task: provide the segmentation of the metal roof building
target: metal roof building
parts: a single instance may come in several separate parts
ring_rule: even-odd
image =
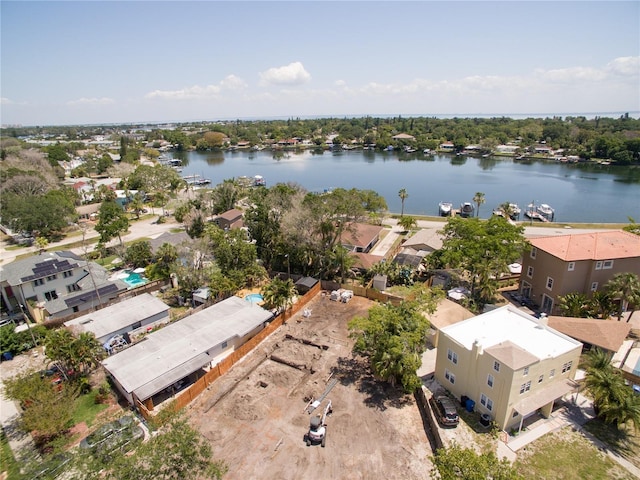
[[[177,383],[186,384],[193,381],[192,374],[197,374],[203,367],[213,366],[264,328],[265,323],[272,318],[272,313],[256,305],[234,296],[163,328],[146,336],[144,340],[106,359],[102,363],[115,382],[122,394],[134,405],[134,397],[143,402]]]

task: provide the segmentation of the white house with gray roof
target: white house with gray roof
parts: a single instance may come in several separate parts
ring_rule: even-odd
[[[104,308],[73,319],[64,323],[65,326],[75,332],[92,332],[103,345],[115,336],[120,335],[126,337],[131,333],[147,327],[152,327],[169,321],[169,307],[163,301],[149,293],[146,293],[127,299]]]
[[[134,406],[136,399],[145,403],[149,398],[155,406],[166,397],[166,391],[186,386],[200,378],[204,373],[203,369],[214,366],[240,346],[261,331],[272,317],[272,313],[246,300],[234,296],[149,334],[140,342],[104,360],[102,364],[123,396]]]
[[[574,390],[576,386],[574,380],[582,348],[581,343],[547,326],[546,319],[538,319],[510,305],[508,305],[440,329],[436,358],[435,379],[459,400],[464,396],[475,403],[474,410],[489,414],[501,429],[520,429],[525,418],[538,412],[546,418],[550,415],[555,401]]]
[[[55,252],[47,252],[22,259],[3,266],[0,276],[0,288],[3,304],[9,312],[19,311],[21,304],[25,309],[29,302],[32,308],[42,308],[45,318],[58,318],[91,309],[100,304],[108,303],[121,292],[127,290],[128,286],[120,280],[110,280],[108,272],[98,264],[86,261],[69,251],[59,251]]]

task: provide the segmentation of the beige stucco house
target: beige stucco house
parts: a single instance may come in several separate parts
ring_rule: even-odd
[[[524,297],[529,298],[545,312],[551,314],[558,313],[557,308],[559,297],[576,292],[589,295],[596,291],[602,290],[608,281],[616,274],[630,272],[640,275],[640,236],[635,235],[621,230],[535,238],[530,240],[532,248],[523,257],[520,290]]]
[[[550,414],[555,401],[575,389],[574,379],[582,347],[581,343],[547,326],[546,318],[537,319],[512,305],[508,305],[443,328],[439,331],[435,375],[438,382],[460,400],[464,395],[475,402],[475,410],[490,415],[499,428],[506,430],[520,429],[524,419],[538,412],[547,418]]]

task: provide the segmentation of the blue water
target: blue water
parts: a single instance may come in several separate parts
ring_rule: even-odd
[[[263,297],[261,294],[253,293],[254,294],[249,294],[244,297],[245,300],[250,302],[253,303],[259,303],[263,301]]]
[[[485,193],[485,204],[481,205],[479,213],[480,218],[488,218],[495,207],[505,202],[517,203],[523,211],[530,202],[550,204],[555,210],[555,221],[560,222],[627,223],[629,215],[640,222],[640,168],[532,161],[526,163],[503,157],[476,158],[471,156],[436,155],[429,157],[419,152],[412,154],[397,152],[347,151],[316,153],[309,151],[285,153],[265,151],[208,152],[173,152],[174,157],[183,160],[183,176],[196,174],[212,179],[212,187],[228,179],[246,176],[263,175],[269,187],[278,183],[294,182],[311,191],[322,191],[336,187],[374,190],[385,198],[390,212],[401,212],[400,188],[408,193],[404,206],[404,213],[418,215],[438,215],[438,202],[451,201],[456,209],[464,202],[471,202],[476,192]]]
[[[128,272],[128,276],[121,281],[125,282],[131,288],[137,287],[148,283],[148,280],[140,274],[133,272]]]

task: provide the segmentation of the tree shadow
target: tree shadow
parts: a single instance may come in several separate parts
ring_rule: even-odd
[[[401,388],[392,386],[388,383],[375,378],[371,371],[367,361],[361,357],[340,357],[337,362],[337,367],[334,368],[334,373],[337,377],[342,385],[347,386],[355,386],[358,391],[367,395],[363,403],[368,407],[383,411],[389,408],[400,408],[413,403],[412,395],[404,392]]]

